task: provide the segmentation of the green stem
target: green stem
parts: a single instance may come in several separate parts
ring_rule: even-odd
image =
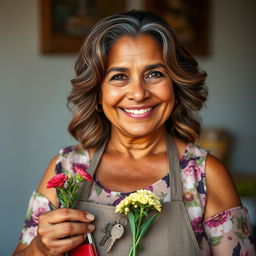
[[[136,250],[135,241],[133,241],[133,246],[132,255],[135,256],[136,256]]]
[[[137,244],[138,246],[140,239],[141,241],[142,236],[140,235],[136,241],[135,245],[137,248]]]
[[[138,221],[139,222],[135,223],[136,228],[135,229],[135,234],[133,234],[132,246],[129,252],[129,256],[136,256],[136,250],[138,243],[138,238],[140,241],[140,234],[141,224],[143,216],[144,207],[141,207],[140,210]]]
[[[144,207],[141,207],[140,210],[140,216],[138,220],[138,224],[136,228],[136,234],[135,239],[137,242],[138,237],[140,233],[141,223],[143,216],[142,214],[144,210]]]
[[[132,255],[135,256],[136,256],[136,245],[135,247],[137,233],[136,222],[135,225],[135,234],[133,234],[132,249]]]
[[[60,188],[57,189],[61,192],[59,193],[64,197],[65,205],[64,203],[63,207],[68,208],[69,207],[68,204],[68,200],[64,189],[60,187]]]
[[[136,245],[135,241],[136,243],[135,238],[133,235],[132,244],[132,245],[130,249],[129,254],[128,256],[136,256],[136,248],[135,243]]]
[[[129,253],[129,255],[127,256],[132,256],[133,254],[133,246],[131,246]]]
[[[74,208],[74,205],[75,201],[74,203],[74,198],[78,192],[79,188],[77,185],[78,184],[73,184],[71,188],[71,197],[69,201],[69,207]]]

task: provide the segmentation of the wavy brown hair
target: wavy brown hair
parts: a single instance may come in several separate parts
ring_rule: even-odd
[[[200,132],[200,123],[197,118],[197,112],[202,108],[207,96],[207,89],[204,83],[206,77],[206,73],[199,70],[197,62],[191,55],[178,41],[172,30],[166,22],[160,17],[150,12],[133,10],[129,12],[111,16],[103,19],[92,28],[87,37],[80,51],[80,53],[75,65],[76,77],[71,81],[72,85],[72,90],[68,98],[68,107],[73,110],[73,116],[68,128],[72,136],[80,142],[83,146],[88,148],[100,145],[109,134],[110,130],[110,124],[103,112],[97,111],[100,90],[100,86],[105,76],[107,56],[114,42],[124,36],[130,36],[134,37],[138,35],[145,34],[150,35],[160,43],[163,53],[163,59],[166,65],[167,71],[174,84],[175,97],[176,101],[173,111],[166,123],[167,128],[175,135],[186,142],[194,142],[197,138]]]

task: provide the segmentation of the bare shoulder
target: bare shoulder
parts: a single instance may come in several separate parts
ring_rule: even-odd
[[[37,189],[38,192],[46,197],[52,203],[56,206],[58,206],[57,196],[56,195],[56,191],[54,188],[48,189],[47,186],[47,182],[56,174],[55,170],[56,166],[56,163],[58,159],[58,156],[55,156],[50,162],[44,173],[44,174],[41,180]]]
[[[206,162],[206,174],[207,196],[207,200],[204,218],[207,219],[217,213],[227,209],[241,205],[241,202],[234,184],[226,166],[218,159],[212,155],[208,155]]]

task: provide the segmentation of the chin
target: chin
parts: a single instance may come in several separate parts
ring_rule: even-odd
[[[136,129],[135,128],[131,129],[127,129],[124,131],[121,132],[125,135],[125,136],[137,138],[148,136],[153,134],[155,130],[156,129],[151,129],[144,127],[145,128],[141,127]]]

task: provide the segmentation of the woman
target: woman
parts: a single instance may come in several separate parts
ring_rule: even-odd
[[[132,11],[127,13],[104,18],[91,30],[82,48],[76,64],[76,78],[72,80],[73,89],[67,101],[74,106],[74,115],[69,127],[70,132],[82,145],[63,149],[50,163],[40,184],[30,201],[27,220],[14,255],[61,255],[81,244],[85,238],[85,233],[93,232],[96,225],[95,235],[98,239],[100,231],[97,225],[103,219],[101,210],[104,205],[115,205],[129,193],[142,188],[150,189],[161,198],[166,205],[166,216],[160,214],[159,219],[165,218],[166,226],[161,228],[161,246],[148,244],[143,255],[255,255],[247,212],[242,205],[226,168],[219,160],[192,144],[199,137],[200,125],[196,118],[195,113],[200,110],[207,96],[207,92],[204,82],[206,73],[198,69],[197,63],[193,58],[179,43],[169,26],[159,16],[143,11]],[[55,189],[47,189],[47,181],[57,173],[66,172],[73,174],[76,164],[83,166],[94,165],[94,182],[85,194],[84,199],[99,207],[94,211],[88,205],[83,210],[63,208],[52,210],[59,205]],[[129,255],[122,247],[121,238],[112,255]],[[158,228],[156,224],[150,231],[154,233]],[[179,161],[175,159],[177,150]],[[100,156],[95,161],[94,155]]]

